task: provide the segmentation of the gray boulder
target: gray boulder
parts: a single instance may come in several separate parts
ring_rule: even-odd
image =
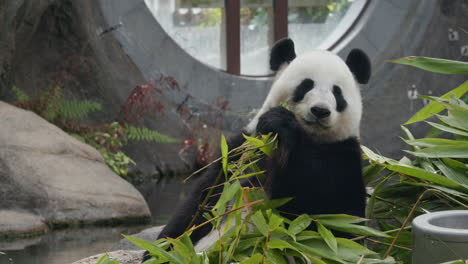
[[[115,251],[107,253],[103,253],[83,259],[72,263],[73,264],[96,264],[102,256],[107,255],[108,255],[110,259],[115,260],[116,260],[121,264],[140,264],[142,259],[142,256],[144,251],[142,250],[117,250],[119,251]]]
[[[0,234],[16,231],[33,230],[46,226],[92,223],[136,221],[141,222],[149,221],[150,213],[147,205],[141,194],[131,185],[110,170],[97,150],[77,140],[53,125],[31,112],[0,102]],[[27,214],[29,221],[23,225],[8,222],[2,215],[11,215],[12,212]]]

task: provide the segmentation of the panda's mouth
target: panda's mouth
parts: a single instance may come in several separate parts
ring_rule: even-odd
[[[312,120],[308,120],[304,118],[302,118],[303,121],[306,125],[311,126],[318,126],[323,129],[329,129],[331,127],[330,125],[323,122],[320,121],[322,120],[316,119]]]

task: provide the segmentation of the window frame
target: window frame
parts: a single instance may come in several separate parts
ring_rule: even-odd
[[[226,72],[230,74],[251,77],[268,77],[273,75],[249,75],[241,74],[241,56],[240,21],[241,0],[224,0],[225,8],[226,23],[225,26],[226,51]],[[288,14],[289,0],[273,0],[273,40],[276,41],[288,37]],[[365,0],[364,6],[360,9],[359,13],[351,24],[340,37],[338,37],[326,50],[332,50],[336,48],[340,42],[341,42],[354,30],[368,8],[370,4],[371,0]]]

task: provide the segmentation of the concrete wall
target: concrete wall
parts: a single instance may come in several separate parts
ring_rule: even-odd
[[[453,9],[454,14],[447,16],[441,13],[442,8],[447,5],[447,1],[426,0],[409,0],[405,1],[393,0],[370,0],[366,11],[352,31],[334,50],[344,57],[351,48],[360,48],[366,51],[372,59],[373,77],[370,83],[362,88],[365,109],[362,127],[362,137],[365,144],[387,155],[398,156],[404,145],[399,138],[399,125],[403,122],[422,106],[422,100],[409,100],[408,91],[414,84],[419,93],[427,93],[430,89],[433,94],[439,95],[456,86],[464,78],[433,75],[409,68],[388,63],[384,60],[410,55],[422,55],[440,57],[446,57],[452,51],[447,38],[448,26],[464,25],[465,17],[455,9],[467,6],[461,1],[454,0],[449,9]],[[223,128],[227,130],[238,130],[246,121],[245,114],[253,111],[260,106],[267,93],[272,80],[268,78],[249,78],[231,75],[205,65],[190,56],[175,43],[164,31],[146,7],[143,0],[130,1],[124,0],[101,0],[102,11],[110,26],[122,22],[122,27],[114,33],[127,53],[148,80],[157,78],[161,73],[175,77],[186,91],[193,96],[188,104],[211,104],[220,96],[230,101],[226,123]],[[423,79],[432,75],[430,84]],[[453,60],[461,56],[452,56]],[[433,39],[436,33],[438,40]]]
[[[64,73],[72,57],[84,61],[79,71],[67,71],[65,78],[68,82],[65,89],[71,98],[93,100],[103,104],[103,111],[92,115],[90,120],[99,123],[113,121],[120,106],[136,85],[159,78],[162,74],[173,77],[180,83],[181,89],[168,92],[165,97],[158,98],[167,104],[166,115],[144,121],[146,126],[182,139],[201,137],[218,143],[218,136],[202,126],[194,133],[194,124],[221,127],[225,133],[238,131],[262,103],[272,82],[271,78],[251,78],[230,75],[201,63],[182,50],[163,30],[142,0],[20,1],[8,0],[0,3],[0,46],[0,99],[8,101],[11,86],[15,85],[21,89],[36,94],[51,85],[55,75]],[[424,105],[421,99],[410,99],[409,94],[414,93],[440,95],[455,87],[465,80],[465,76],[451,76],[429,73],[405,66],[388,63],[384,60],[411,55],[419,55],[461,60],[468,58],[461,50],[468,42],[468,35],[458,28],[468,24],[468,2],[460,0],[369,0],[365,11],[352,30],[333,50],[344,57],[351,48],[360,48],[366,51],[372,59],[373,75],[369,84],[362,87],[364,110],[361,133],[364,144],[386,155],[401,156],[405,145],[399,138],[401,124]],[[193,156],[180,152],[182,145],[153,144],[144,143],[130,145],[125,151],[139,164],[132,172],[145,175],[185,170],[187,164],[192,164]],[[423,135],[426,128],[418,124],[410,127],[418,136]],[[220,98],[229,102],[226,112],[217,103]],[[188,117],[181,118],[180,107],[188,108]],[[449,33],[453,35],[456,30],[458,38],[448,39]],[[101,34],[112,28],[109,33]]]

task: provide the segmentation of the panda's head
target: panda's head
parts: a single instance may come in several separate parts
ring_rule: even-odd
[[[289,105],[290,111],[294,113],[298,121],[304,129],[318,140],[326,142],[337,141],[353,136],[359,137],[359,130],[362,108],[360,91],[358,83],[367,83],[370,76],[370,63],[366,54],[360,50],[355,49],[350,52],[345,62],[338,56],[328,51],[313,51],[296,57],[293,40],[285,39],[279,41],[273,46],[270,57],[270,68],[278,73],[269,94],[260,112],[265,112],[269,109],[278,105],[283,102]]]

